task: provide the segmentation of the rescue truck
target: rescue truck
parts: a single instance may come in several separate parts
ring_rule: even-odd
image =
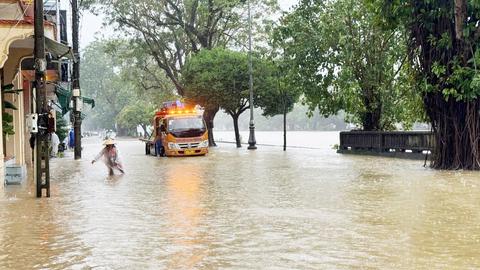
[[[203,119],[203,109],[198,106],[190,106],[178,101],[172,101],[170,102],[164,102],[162,107],[155,113],[152,124],[153,128],[152,134],[148,140],[144,140],[145,144],[145,152],[148,155],[163,156],[173,157],[171,156],[191,156],[204,155],[208,153],[208,133],[205,122]]]

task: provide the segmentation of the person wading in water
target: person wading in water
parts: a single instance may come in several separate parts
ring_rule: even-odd
[[[103,143],[105,146],[99,153],[91,163],[93,164],[101,158],[103,158],[103,161],[109,170],[109,175],[113,175],[114,173],[114,169],[116,169],[122,173],[123,174],[124,172],[123,167],[120,161],[117,148],[116,148],[114,140],[107,138]]]

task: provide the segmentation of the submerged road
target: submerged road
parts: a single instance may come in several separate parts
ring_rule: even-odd
[[[286,153],[277,147],[261,147],[255,152],[225,144],[213,149],[206,157],[176,158],[157,158],[144,155],[143,145],[137,140],[120,140],[118,145],[126,170],[124,176],[109,176],[103,163],[90,164],[90,160],[100,149],[101,140],[90,138],[84,141],[83,161],[75,161],[70,157],[52,160],[52,198],[36,199],[31,179],[20,186],[8,186],[0,190],[0,269],[361,269],[365,268],[396,269],[467,269],[480,267],[480,174],[476,172],[440,172],[422,168],[423,162],[383,158],[339,155],[328,147],[321,149],[289,149]]]

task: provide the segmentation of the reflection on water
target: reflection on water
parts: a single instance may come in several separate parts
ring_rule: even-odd
[[[254,152],[224,144],[205,157],[181,158],[157,158],[144,155],[141,143],[132,140],[118,142],[126,168],[126,175],[109,176],[102,164],[91,165],[88,161],[99,151],[100,142],[92,139],[85,140],[84,161],[74,161],[72,157],[52,161],[52,198],[36,200],[32,181],[20,186],[10,186],[0,191],[0,269],[306,269],[355,269],[359,268],[404,269],[475,269],[480,267],[479,172],[452,172],[436,171],[422,168],[424,162],[359,156],[337,155],[330,147],[336,138],[329,133],[316,139],[315,143],[322,149],[290,149],[286,153],[275,147],[261,147]],[[313,139],[315,134],[309,133],[308,138]]]
[[[200,200],[203,196],[201,186],[203,183],[203,168],[198,164],[193,163],[183,164],[177,162],[172,166],[168,167],[165,172],[166,180],[166,211],[166,226],[171,229],[169,233],[176,235],[169,246],[175,249],[173,256],[169,256],[169,260],[167,264],[167,268],[172,269],[191,269],[200,262],[207,255],[207,251],[202,247],[206,244],[199,227],[203,213],[203,208]]]

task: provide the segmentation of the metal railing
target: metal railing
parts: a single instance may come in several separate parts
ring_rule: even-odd
[[[381,131],[350,131],[346,132],[340,132],[340,139],[339,152],[345,153],[350,151],[355,152],[355,151],[382,152],[404,152],[421,153],[424,151],[432,151],[434,144],[434,137],[432,132],[426,131],[407,131],[403,132],[397,131],[393,132]]]

